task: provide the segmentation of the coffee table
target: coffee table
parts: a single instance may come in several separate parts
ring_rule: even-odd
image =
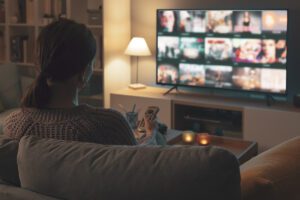
[[[223,148],[229,151],[235,155],[239,161],[240,165],[242,164],[253,157],[257,155],[258,149],[258,147],[257,142],[252,141],[248,141],[241,139],[227,137],[219,136],[209,135],[210,139],[211,140],[209,145],[211,146],[215,146]],[[182,131],[175,130],[171,129],[169,129],[166,135],[166,139],[168,144],[171,145],[200,145],[195,142],[196,143],[190,144],[185,144],[182,140]]]

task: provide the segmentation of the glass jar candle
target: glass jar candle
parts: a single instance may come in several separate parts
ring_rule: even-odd
[[[194,143],[195,139],[195,134],[191,131],[184,131],[182,135],[182,141],[187,144],[190,144]]]

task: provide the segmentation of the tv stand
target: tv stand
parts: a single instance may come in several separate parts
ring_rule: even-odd
[[[176,89],[176,92],[180,91],[178,90],[178,86],[177,85],[172,87],[169,89],[169,90],[162,94],[164,95],[164,96],[168,94],[173,90]]]
[[[271,106],[274,101],[275,103],[275,101],[274,97],[270,94],[266,94],[266,102],[267,106],[271,107],[269,106]]]
[[[141,119],[148,106],[157,106],[161,109],[157,116],[159,120],[170,128],[175,129],[202,131],[209,131],[217,135],[242,137],[244,139],[258,142],[260,152],[291,138],[299,136],[300,124],[300,109],[292,106],[286,102],[277,101],[270,107],[266,105],[266,95],[261,99],[257,100],[247,99],[240,99],[228,97],[212,95],[205,95],[183,91],[181,88],[179,93],[172,92],[167,95],[162,95],[166,92],[166,88],[150,87],[144,89],[134,90],[128,88],[117,91],[111,93],[110,103],[112,108],[117,110],[124,114],[126,112],[118,106],[121,104],[126,110],[130,110],[136,103],[136,107],[139,112],[139,119]]]

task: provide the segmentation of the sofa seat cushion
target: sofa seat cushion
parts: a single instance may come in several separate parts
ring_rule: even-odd
[[[32,192],[32,191],[22,189],[22,188],[9,185],[5,185],[0,183],[0,199],[3,200],[58,200],[58,199]]]
[[[19,186],[20,184],[19,178],[17,165],[17,161],[18,145],[19,141],[11,139],[6,136],[2,135],[0,135],[0,177],[1,183],[5,182],[14,185]]]
[[[74,200],[85,199],[99,199],[103,200],[128,199],[132,200],[143,199],[170,199],[174,200],[181,199],[187,199],[191,200],[200,198],[213,200],[218,199],[228,199],[235,200],[240,199],[240,178],[238,161],[235,156],[225,150],[213,147],[179,146],[162,147],[156,146],[109,146],[90,143],[76,142],[70,142],[51,139],[42,139],[30,136],[24,136],[20,142],[18,156],[18,166],[22,188],[34,191],[47,195],[53,195],[57,198]]]
[[[296,137],[277,146],[255,157],[241,166],[241,180],[242,194],[243,200],[300,200],[300,194],[299,190],[300,182],[300,137]]]

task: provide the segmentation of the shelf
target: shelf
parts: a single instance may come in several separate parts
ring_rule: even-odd
[[[33,63],[27,63],[17,62],[13,62],[14,64],[27,67],[35,67],[35,64]]]
[[[102,27],[102,25],[87,25],[88,28],[94,28],[101,29]]]
[[[211,134],[222,135],[233,137],[242,138],[243,136],[242,122],[243,120],[243,111],[239,111],[227,109],[223,109],[211,107],[212,108],[204,107],[200,105],[191,105],[188,103],[176,103],[175,101],[173,105],[174,113],[173,117],[174,127],[177,130],[192,130],[195,132],[206,132]]]
[[[20,23],[17,23],[13,24],[8,24],[9,26],[14,27],[28,27],[32,28],[35,26],[32,24],[28,24]]]

